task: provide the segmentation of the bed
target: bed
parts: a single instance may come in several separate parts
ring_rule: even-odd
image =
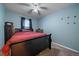
[[[6,44],[10,47],[11,52],[11,56],[34,56],[41,52],[42,51],[47,48],[51,49],[51,34],[47,34],[35,32],[18,32],[16,33],[8,40]]]

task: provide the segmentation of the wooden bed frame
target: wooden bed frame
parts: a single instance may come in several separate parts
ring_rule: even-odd
[[[17,43],[14,43],[9,46],[11,47],[11,56],[33,56],[36,55],[45,49],[48,48],[51,49],[51,34],[45,36],[39,37],[38,38],[33,38],[34,39],[26,40],[27,41],[17,42]],[[5,45],[8,40],[13,35],[13,23],[12,22],[5,22]],[[30,23],[31,24],[30,29],[32,29],[32,23]],[[7,36],[6,35],[10,36],[8,38],[6,38]],[[10,23],[11,25],[8,25],[8,23]],[[10,29],[9,31],[8,29]],[[7,34],[10,34],[10,35]],[[31,19],[30,19],[31,20]],[[31,21],[30,22],[31,22]],[[23,22],[22,23],[23,23]],[[22,26],[21,26],[22,27]],[[21,28],[22,29],[22,28]],[[6,30],[7,30],[7,31]],[[10,32],[11,31],[11,32]],[[11,34],[12,34],[12,35]],[[11,35],[11,36],[10,35]]]
[[[47,48],[51,49],[51,34],[44,36],[32,39],[20,42],[16,43],[10,45],[11,49],[11,56],[34,56],[41,52],[42,51]]]

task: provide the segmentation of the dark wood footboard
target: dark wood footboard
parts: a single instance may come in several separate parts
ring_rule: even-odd
[[[49,47],[50,50],[51,48],[51,34],[46,36],[45,36],[37,38],[36,38],[29,40],[21,42],[15,43],[11,45],[11,55],[14,56],[32,56],[36,55],[43,50]]]

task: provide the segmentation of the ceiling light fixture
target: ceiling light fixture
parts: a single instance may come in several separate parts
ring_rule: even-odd
[[[37,9],[33,9],[33,12],[38,13],[38,10]]]
[[[39,4],[35,3],[34,5],[33,3],[33,12],[37,13],[38,14],[39,9],[40,11]]]

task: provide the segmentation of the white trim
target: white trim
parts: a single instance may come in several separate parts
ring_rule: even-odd
[[[65,48],[74,52],[79,53],[79,51],[76,50],[68,47],[55,42],[51,42],[53,43],[51,45],[53,49],[53,44],[55,44],[61,47]]]

